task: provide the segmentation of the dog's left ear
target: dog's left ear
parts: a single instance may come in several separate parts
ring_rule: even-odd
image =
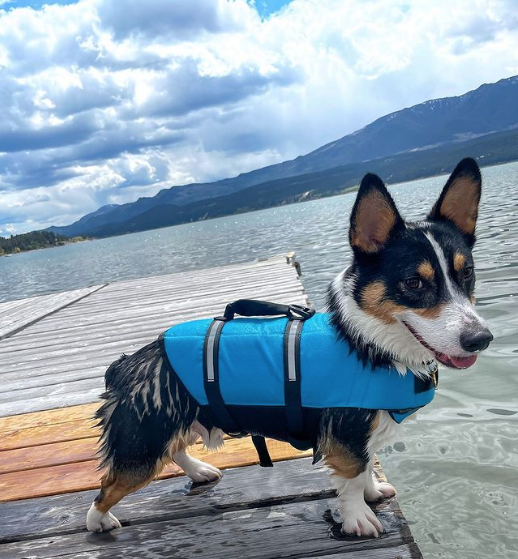
[[[459,163],[449,178],[440,196],[428,217],[431,221],[447,221],[453,223],[461,232],[472,247],[475,241],[475,230],[481,193],[481,174],[478,165],[474,159],[466,158]]]
[[[394,202],[382,180],[376,175],[368,173],[362,180],[351,215],[349,237],[351,246],[356,253],[372,255],[378,253],[392,235],[398,230],[404,227],[404,223],[398,211]]]

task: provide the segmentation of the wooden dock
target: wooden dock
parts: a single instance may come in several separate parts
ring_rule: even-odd
[[[265,299],[284,303],[308,305],[307,298],[293,262],[281,256],[258,262],[100,285],[74,291],[0,304],[0,558],[13,558],[214,557],[273,558],[277,557],[337,559],[347,557],[390,559],[421,557],[395,498],[377,505],[375,509],[387,532],[377,540],[343,537],[340,532],[333,494],[325,471],[311,466],[311,460],[288,445],[275,441],[268,442],[273,461],[279,461],[273,469],[258,468],[256,455],[249,439],[229,439],[222,451],[210,454],[198,443],[191,454],[227,471],[218,483],[193,487],[176,465],[167,468],[157,481],[113,508],[124,529],[106,534],[88,534],[84,526],[86,512],[99,486],[100,472],[96,470],[95,454],[98,432],[91,418],[97,409],[106,367],[123,352],[131,354],[174,323],[220,314],[227,302],[240,298]]]

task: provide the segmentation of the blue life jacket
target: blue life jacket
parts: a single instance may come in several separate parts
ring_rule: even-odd
[[[388,411],[398,424],[420,408],[431,402],[435,394],[434,382],[420,380],[410,370],[403,376],[393,367],[375,367],[362,363],[344,340],[340,338],[330,320],[330,315],[311,311],[310,317],[240,318],[233,320],[223,317],[187,322],[173,326],[162,335],[162,347],[172,370],[200,407],[212,410],[223,430],[234,433],[241,430],[234,418],[232,410],[248,408],[254,413],[261,409],[287,408],[291,443],[298,448],[309,448],[311,443],[305,433],[303,411],[308,409],[351,408]]]

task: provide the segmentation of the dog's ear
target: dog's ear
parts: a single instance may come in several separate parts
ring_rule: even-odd
[[[382,180],[375,174],[367,174],[362,180],[351,215],[349,236],[350,244],[353,250],[368,254],[375,254],[384,246],[391,235],[400,228],[404,227],[404,223],[398,211],[394,202]]]
[[[428,217],[431,221],[446,221],[454,224],[461,232],[472,247],[475,241],[475,230],[481,193],[481,174],[478,165],[474,159],[466,158],[458,164],[449,178],[440,196]]]

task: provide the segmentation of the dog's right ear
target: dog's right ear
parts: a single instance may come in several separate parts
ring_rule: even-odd
[[[368,254],[376,254],[386,243],[391,235],[400,228],[404,227],[404,222],[399,213],[394,202],[382,180],[375,174],[367,174],[362,180],[351,215],[349,236],[350,244],[353,250]]]

